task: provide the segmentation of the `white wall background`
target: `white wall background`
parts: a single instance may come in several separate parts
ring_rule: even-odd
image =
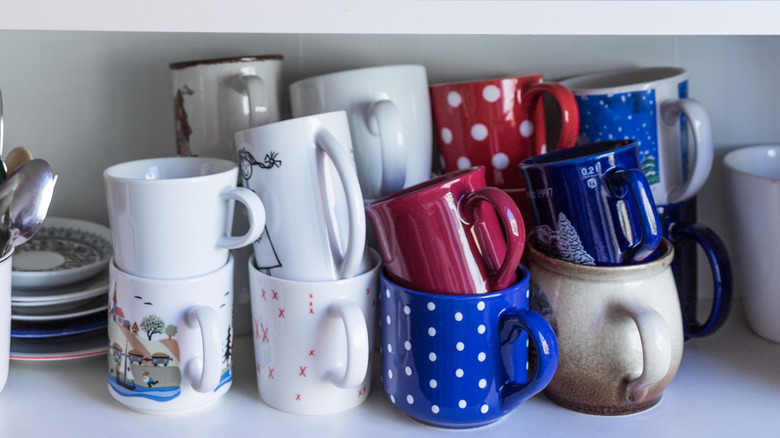
[[[101,171],[110,165],[122,161],[175,154],[171,82],[168,67],[169,62],[218,57],[280,53],[285,56],[283,68],[285,84],[315,74],[361,67],[400,63],[415,63],[427,66],[430,83],[542,72],[548,81],[614,67],[672,65],[688,69],[690,76],[690,94],[707,108],[713,124],[716,158],[712,175],[699,197],[699,219],[720,234],[729,245],[733,238],[727,227],[727,204],[723,196],[721,157],[732,148],[751,144],[780,142],[780,78],[776,72],[780,61],[780,37],[744,36],[528,36],[220,34],[39,31],[4,31],[0,31],[0,83],[5,105],[5,152],[16,146],[26,146],[34,156],[47,159],[60,177],[49,215],[80,218],[108,224]]]

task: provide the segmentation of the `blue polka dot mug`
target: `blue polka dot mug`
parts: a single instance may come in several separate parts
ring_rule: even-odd
[[[472,428],[486,425],[498,420],[532,396],[543,390],[554,376],[558,361],[557,343],[553,330],[543,317],[528,309],[529,273],[521,264],[516,273],[520,281],[508,288],[497,292],[478,295],[454,295],[432,294],[411,290],[391,282],[383,271],[380,276],[382,380],[386,395],[393,404],[411,418],[432,426],[447,428]],[[536,351],[535,365],[529,365],[529,347],[531,343]]]

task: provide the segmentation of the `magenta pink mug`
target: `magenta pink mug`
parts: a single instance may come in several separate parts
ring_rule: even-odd
[[[485,168],[481,166],[452,172],[375,200],[366,207],[368,217],[374,229],[387,272],[392,281],[407,288],[430,293],[451,294],[477,294],[503,290],[517,281],[515,272],[522,256],[525,243],[525,228],[521,214],[511,197],[498,188],[486,186]]]

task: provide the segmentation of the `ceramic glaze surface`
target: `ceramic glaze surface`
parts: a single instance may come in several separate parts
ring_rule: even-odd
[[[129,409],[148,414],[176,414],[200,409],[216,401],[227,392],[232,383],[232,356],[233,261],[232,256],[223,267],[206,275],[186,279],[160,280],[133,276],[120,271],[112,261],[109,268],[110,276],[108,339],[109,347],[107,368],[108,390],[112,397]]]
[[[404,288],[392,282],[382,272],[380,293],[381,305],[380,317],[382,362],[382,381],[386,395],[394,406],[415,420],[434,426],[448,428],[471,428],[487,425],[503,417],[546,386],[555,372],[558,359],[557,345],[552,330],[542,317],[528,309],[528,272],[522,265],[516,272],[520,281],[502,291],[484,295],[460,296],[429,294]],[[528,340],[538,352],[536,367],[529,378]]]
[[[475,294],[504,289],[515,282],[514,270],[521,258],[525,241],[525,231],[522,216],[511,198],[499,189],[485,186],[485,171],[482,166],[453,172],[376,200],[367,206],[366,212],[372,224],[390,278],[401,285],[423,291],[450,294]]]
[[[259,237],[265,225],[265,208],[257,196],[246,188],[238,187],[238,166],[231,161],[215,158],[187,157],[169,157],[138,160],[116,164],[104,170],[103,176],[106,192],[108,213],[116,265],[125,272],[137,276],[161,279],[178,279],[204,275],[223,267],[230,256],[229,249],[247,246]],[[235,200],[247,207],[248,227],[243,235],[230,236]]]
[[[761,336],[775,342],[780,342],[780,320],[777,316],[780,305],[780,295],[776,293],[780,279],[780,254],[777,249],[780,245],[780,153],[780,145],[761,145],[741,148],[728,153],[724,158],[724,167],[731,226],[737,238],[734,242],[734,258],[737,270],[736,278],[750,328]]]
[[[621,415],[642,411],[656,404],[675,375],[680,363],[683,349],[682,317],[671,267],[674,250],[665,240],[661,257],[648,263],[618,267],[602,267],[573,264],[546,256],[538,251],[533,243],[529,244],[532,301],[531,308],[543,315],[555,331],[559,346],[560,358],[558,371],[544,393],[554,402],[569,409],[599,415]]]
[[[684,324],[685,338],[706,336],[715,332],[723,325],[730,311],[732,298],[733,280],[730,259],[725,245],[714,231],[708,227],[697,222],[696,197],[683,202],[658,207],[664,237],[671,241],[675,249],[675,257],[672,263],[672,268],[678,291]],[[704,323],[700,323],[697,318],[698,290],[697,283],[697,245],[701,247],[709,263],[713,288],[711,295],[713,304]]]
[[[361,190],[365,199],[375,199],[396,191],[422,182],[430,178],[432,167],[432,133],[431,110],[426,69],[420,65],[389,65],[336,72],[304,79],[290,85],[290,97],[293,116],[297,117],[342,110],[347,112]]]
[[[562,85],[553,83],[542,83],[542,75],[526,76],[432,85],[430,89],[432,110],[442,165],[446,173],[474,166],[485,166],[488,185],[508,189],[526,187],[519,165],[525,159],[545,153],[549,150],[574,146],[578,128],[578,110],[576,102],[570,91]],[[539,104],[544,94],[551,96],[559,107],[561,124],[557,145],[547,145],[544,106]]]
[[[258,267],[267,274],[281,278],[304,281],[324,281],[351,277],[369,269],[364,259],[366,232],[364,206],[356,173],[346,112],[338,111],[282,121],[238,132],[235,136],[241,162],[241,175],[244,185],[258,194],[269,210],[265,231],[253,245]]]
[[[264,274],[251,263],[249,268],[254,335],[254,344],[258,391],[263,401],[275,409],[297,414],[322,415],[345,411],[360,405],[367,399],[371,388],[371,365],[374,348],[378,282],[381,259],[377,253],[372,251],[370,270],[356,277],[336,281],[304,282],[279,279]]]
[[[670,67],[655,67],[605,72],[580,76],[562,81],[575,95],[580,113],[579,144],[583,144],[616,139],[634,139],[639,147],[641,168],[647,177],[655,200],[660,205],[673,204],[689,199],[697,193],[706,181],[712,167],[713,147],[709,118],[703,106],[688,96],[688,80],[686,70]],[[692,133],[693,145],[688,144],[688,130]]]
[[[589,265],[620,265],[638,262],[650,256],[658,246],[662,234],[655,205],[646,179],[639,169],[639,162],[635,143],[628,140],[596,143],[553,152],[525,160],[522,168],[527,184],[527,192],[534,214],[535,230],[540,248],[544,253],[574,263]]]

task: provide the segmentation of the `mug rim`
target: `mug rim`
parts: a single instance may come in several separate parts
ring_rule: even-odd
[[[610,153],[618,153],[630,149],[637,149],[636,141],[631,139],[622,139],[618,140],[614,140],[590,143],[569,148],[556,150],[537,156],[528,158],[521,163],[522,168],[549,166],[567,166],[576,161],[585,159],[598,158]]]
[[[405,69],[422,71],[427,79],[427,70],[425,66],[421,64],[390,64],[388,65],[381,65],[342,70],[315,75],[300,79],[295,81],[290,84],[289,89],[296,87],[305,82],[324,80],[340,76],[347,76],[355,74],[361,74],[372,70],[377,71]]]
[[[145,184],[149,183],[160,184],[166,182],[173,182],[185,180],[192,180],[203,179],[239,170],[237,164],[230,160],[213,157],[177,156],[175,157],[166,157],[150,158],[120,162],[110,166],[103,171],[103,175],[108,179],[118,181],[124,181]],[[146,166],[148,168],[153,163],[166,163],[184,162],[186,161],[193,163],[199,162],[202,164],[212,164],[218,167],[206,173],[195,175],[170,178],[160,178],[148,179],[143,176],[128,171],[132,169]]]
[[[737,148],[730,151],[723,157],[723,163],[726,168],[735,173],[762,180],[775,181],[780,181],[780,173],[775,177],[766,176],[753,169],[748,169],[740,165],[746,162],[746,156],[756,154],[765,156],[768,151],[775,150],[778,152],[778,158],[780,158],[780,144],[762,144],[760,145],[753,145]],[[750,161],[750,165],[752,166],[753,161]]]
[[[439,91],[440,88],[455,86],[463,86],[467,85],[472,86],[476,86],[485,85],[499,81],[512,80],[538,79],[539,84],[543,82],[543,76],[540,72],[535,74],[521,75],[516,76],[512,75],[484,79],[443,82],[430,85],[429,88],[433,91]]]
[[[169,69],[174,70],[179,70],[195,66],[217,65],[219,64],[240,63],[265,61],[283,60],[283,55],[279,54],[268,54],[266,55],[255,55],[239,56],[214,58],[198,60],[178,61],[169,64]]]
[[[528,289],[530,278],[530,269],[521,262],[515,271],[518,279],[514,284],[502,290],[478,294],[446,293],[439,293],[420,291],[403,286],[395,282],[388,276],[386,267],[382,267],[380,271],[380,283],[384,282],[390,285],[394,289],[401,290],[406,294],[433,300],[457,300],[461,301],[465,300],[480,301],[488,299],[499,298],[513,292],[513,290]],[[521,286],[525,283],[525,287]]]
[[[253,132],[262,132],[268,130],[279,129],[279,127],[283,127],[294,124],[305,123],[309,120],[338,118],[342,118],[344,123],[349,124],[349,120],[347,112],[344,110],[335,110],[337,111],[332,111],[296,117],[286,119],[277,121],[240,130],[234,133],[234,138],[238,138]],[[321,127],[317,129],[323,129]]]
[[[321,284],[323,283],[336,286],[345,285],[351,282],[361,282],[365,278],[375,275],[376,271],[383,267],[383,261],[381,256],[374,248],[367,247],[367,251],[371,258],[371,268],[360,274],[347,278],[343,278],[336,280],[296,280],[272,276],[264,273],[256,266],[256,258],[253,252],[249,258],[248,263],[249,272],[264,278],[268,278],[283,284],[293,284],[298,285],[302,284],[311,285]]]
[[[633,67],[614,69],[574,76],[558,82],[570,89],[573,94],[608,94],[624,91],[615,91],[615,89],[636,90],[649,88],[660,82],[669,80],[678,77],[683,77],[687,80],[687,71],[681,67],[669,66],[658,66],[654,67]]]
[[[446,182],[455,180],[464,176],[484,174],[485,170],[484,166],[480,165],[454,171],[443,174],[431,179],[386,195],[372,201],[365,207],[368,209],[393,202],[406,200],[412,195],[433,187],[440,186]]]
[[[232,272],[235,264],[234,256],[229,253],[225,264],[213,271],[203,274],[180,278],[162,278],[141,276],[124,271],[116,263],[115,256],[112,256],[109,263],[109,268],[115,275],[123,277],[134,283],[147,284],[152,284],[156,283],[160,285],[171,284],[178,284],[197,283],[210,280],[224,275],[227,270]]]

